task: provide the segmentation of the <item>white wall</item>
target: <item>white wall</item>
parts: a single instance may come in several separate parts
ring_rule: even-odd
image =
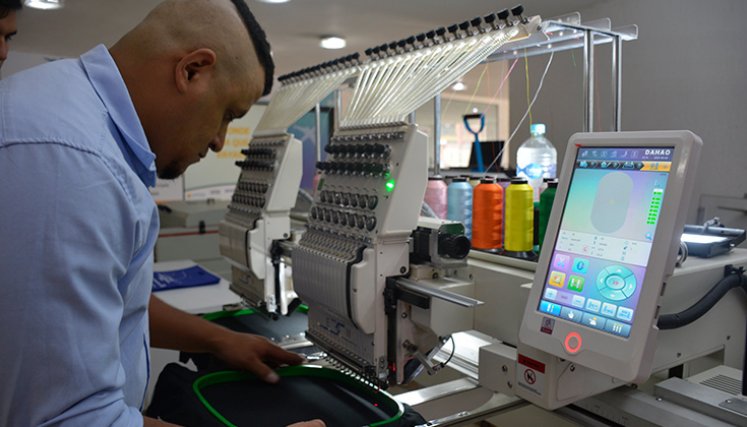
[[[698,181],[689,211],[688,221],[694,221],[699,194],[717,194],[741,198],[747,191],[747,33],[743,30],[747,15],[747,0],[606,0],[579,11],[585,21],[609,16],[615,26],[636,23],[639,27],[639,39],[625,44],[623,49],[622,130],[690,129],[705,141],[698,173]],[[532,114],[535,122],[545,122],[548,126],[549,137],[558,149],[560,163],[569,136],[581,130],[583,121],[582,76],[582,51],[556,55]],[[611,85],[609,77],[610,49],[606,46],[597,48],[597,117],[594,130],[610,130]],[[527,109],[523,63],[511,75],[511,127],[515,125]],[[529,59],[531,89],[535,88],[548,57]],[[528,135],[528,121],[518,133],[512,145],[512,160],[518,146]]]

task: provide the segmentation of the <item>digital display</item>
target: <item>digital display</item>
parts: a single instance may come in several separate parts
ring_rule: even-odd
[[[617,148],[579,147],[573,173],[538,310],[543,313],[622,337],[628,337],[634,320],[670,171],[674,151],[674,147]]]

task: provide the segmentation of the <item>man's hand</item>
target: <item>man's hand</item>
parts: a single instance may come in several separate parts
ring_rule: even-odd
[[[295,423],[287,427],[326,427],[326,424],[321,420],[316,419],[318,420],[315,420],[304,422]]]
[[[304,362],[304,358],[296,354],[284,350],[263,337],[255,335],[225,330],[217,341],[212,352],[215,356],[237,369],[246,370],[253,373],[259,378],[269,383],[276,383],[279,378],[272,368],[282,365],[297,365]],[[309,424],[308,427],[323,426],[323,424]]]
[[[191,352],[207,352],[212,354],[237,369],[250,371],[265,381],[273,383],[279,379],[272,368],[282,365],[296,365],[305,361],[302,357],[294,353],[287,352],[263,337],[249,334],[236,332],[174,308],[152,295],[149,307],[151,342],[154,347],[172,349]]]

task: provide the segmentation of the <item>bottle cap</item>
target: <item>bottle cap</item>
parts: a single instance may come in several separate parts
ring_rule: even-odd
[[[515,178],[511,178],[511,184],[527,184],[528,182],[529,181],[525,178],[521,177],[513,177]]]
[[[558,184],[558,182],[559,181],[556,180],[548,182],[548,188],[557,188]]]
[[[533,135],[544,135],[546,132],[546,127],[544,124],[540,123],[535,123],[530,126],[530,133]]]
[[[458,177],[456,177],[452,178],[452,182],[467,182],[467,178],[460,176]]]
[[[439,175],[434,175],[436,176],[431,176],[427,179],[430,181],[431,180],[439,180],[441,181],[445,179],[443,177]]]
[[[481,185],[482,184],[491,184],[495,182],[495,180],[491,177],[485,177],[480,180]]]

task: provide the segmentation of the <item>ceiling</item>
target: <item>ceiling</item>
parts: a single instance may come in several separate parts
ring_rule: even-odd
[[[252,0],[246,1],[267,33],[274,52],[278,75],[355,52],[361,52],[371,46],[399,39],[440,26],[445,26],[514,5],[514,1],[504,4],[491,0],[296,0],[283,4],[267,4]],[[65,8],[54,11],[42,11],[26,8],[18,16],[19,35],[13,41],[13,48],[21,52],[45,54],[51,57],[77,56],[99,43],[110,46],[138,22],[157,4],[160,0],[66,0]],[[549,17],[589,7],[596,0],[523,0],[527,14]],[[319,36],[330,34],[339,35],[348,39],[348,48],[336,51],[324,50],[318,46]]]

